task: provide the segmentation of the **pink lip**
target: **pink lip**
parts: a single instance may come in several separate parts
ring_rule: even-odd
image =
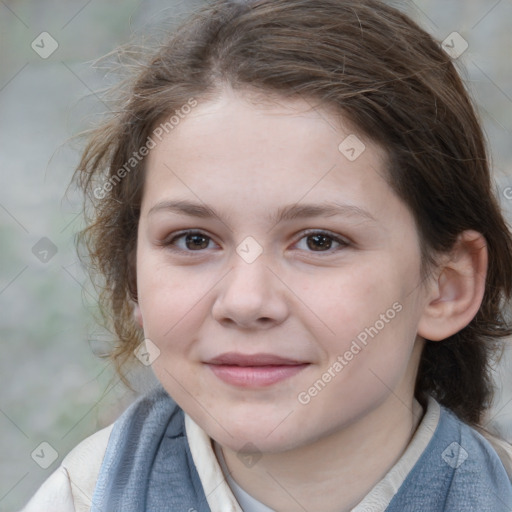
[[[254,354],[250,355],[231,352],[216,357],[206,362],[215,375],[226,383],[241,387],[257,387],[268,386],[291,377],[299,372],[306,367],[309,363],[295,360],[271,354]]]

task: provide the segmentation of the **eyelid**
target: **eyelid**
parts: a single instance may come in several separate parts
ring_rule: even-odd
[[[189,255],[204,253],[207,249],[191,250],[178,248],[175,244],[174,246],[175,241],[188,235],[202,235],[209,239],[209,241],[219,246],[214,237],[204,230],[198,229],[184,229],[170,234],[162,240],[157,242],[157,244],[170,250],[176,252]],[[311,228],[300,231],[294,238],[297,238],[296,242],[292,245],[295,245],[305,238],[315,234],[326,235],[341,246],[335,250],[331,249],[324,251],[304,251],[306,252],[316,254],[331,254],[344,248],[352,245],[352,241],[343,236],[326,229],[316,228]]]
[[[316,228],[310,228],[300,232],[300,236],[297,240],[294,245],[305,237],[316,234],[326,235],[331,238],[342,246],[342,248],[353,244],[351,240],[343,236],[331,231],[326,229]],[[328,251],[307,251],[314,253],[316,252],[321,253],[331,253],[335,251],[330,250]]]
[[[334,232],[327,229],[317,228],[309,228],[302,231],[302,237],[313,234],[324,234],[329,236],[336,240],[337,240],[348,244],[352,242],[346,237]]]

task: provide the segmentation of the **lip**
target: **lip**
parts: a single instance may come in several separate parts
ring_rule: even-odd
[[[308,366],[309,363],[272,354],[263,353],[255,354],[244,354],[231,352],[225,353],[211,359],[206,363],[212,371],[216,377],[229,384],[240,387],[250,388],[265,387],[287,379],[295,375]]]
[[[226,352],[207,361],[208,364],[226,365],[235,366],[269,366],[278,365],[282,366],[287,365],[293,365],[304,364],[308,362],[280,356],[274,354],[268,353],[245,354],[234,352]]]

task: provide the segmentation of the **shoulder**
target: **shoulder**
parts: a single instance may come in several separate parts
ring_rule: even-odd
[[[512,485],[500,458],[490,443],[477,431],[462,421],[449,410],[441,406],[439,423],[428,445],[390,504],[388,512],[403,510],[417,511],[432,510],[443,510],[451,512],[508,512],[512,503]]]
[[[61,512],[84,512],[90,510],[95,485],[113,426],[112,425],[95,433],[78,444],[63,460],[59,467],[43,484],[21,512],[53,512],[57,510]]]
[[[63,460],[59,467],[43,484],[21,512],[85,512],[90,510],[92,499],[108,446],[111,452],[127,451],[130,445],[145,445],[138,441],[144,437],[143,432],[152,431],[163,419],[169,424],[167,433],[174,437],[184,437],[184,415],[182,410],[167,394],[163,389],[158,388],[141,397],[128,407],[115,423],[95,433],[78,444]]]
[[[92,497],[97,479],[112,430],[114,425],[112,425],[97,432],[83,441],[78,445],[66,456],[62,462],[62,466],[67,472],[70,482],[70,486],[74,501],[76,512],[84,510],[89,510],[92,503]]]
[[[454,469],[462,469],[459,473],[460,477],[472,474],[480,480],[488,480],[507,483],[512,485],[508,477],[505,466],[506,461],[502,461],[495,446],[500,448],[500,453],[505,457],[505,452],[501,453],[507,443],[501,441],[497,438],[489,439],[476,430],[459,419],[456,415],[442,406],[442,420],[439,426],[439,440],[446,442],[451,441],[446,450],[442,452],[442,457],[445,462]],[[450,457],[456,453],[458,458],[450,462]]]
[[[498,455],[504,467],[512,484],[512,444],[498,437],[483,429],[478,429],[479,433],[489,442],[494,450]]]
[[[466,503],[466,507],[461,510],[473,510],[469,507],[479,506],[478,511],[490,510],[494,511],[503,510],[508,510],[512,502],[512,485],[503,462],[491,443],[476,430],[463,422],[447,409],[442,408],[444,421],[441,425],[440,439],[443,443],[438,447],[439,451],[446,444],[440,456],[447,467],[447,474],[451,476],[451,482],[449,500],[454,503]]]

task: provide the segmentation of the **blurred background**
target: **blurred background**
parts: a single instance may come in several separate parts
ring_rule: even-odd
[[[68,185],[79,157],[80,143],[68,139],[97,122],[107,107],[95,92],[112,82],[108,74],[92,66],[93,61],[136,36],[139,40],[170,17],[176,21],[204,2],[161,0],[0,0],[0,431],[0,511],[17,511],[58,465],[67,452],[88,435],[112,422],[138,394],[151,385],[151,373],[144,369],[133,375],[133,392],[122,384],[108,361],[102,358],[109,335],[95,324],[95,298],[78,261],[73,244],[75,234],[82,226],[78,196]],[[497,189],[508,218],[512,219],[512,18],[512,0],[419,0],[389,2],[403,9],[452,51],[477,105],[490,144]],[[512,360],[510,349],[496,370],[497,397],[489,419],[512,442]]]

